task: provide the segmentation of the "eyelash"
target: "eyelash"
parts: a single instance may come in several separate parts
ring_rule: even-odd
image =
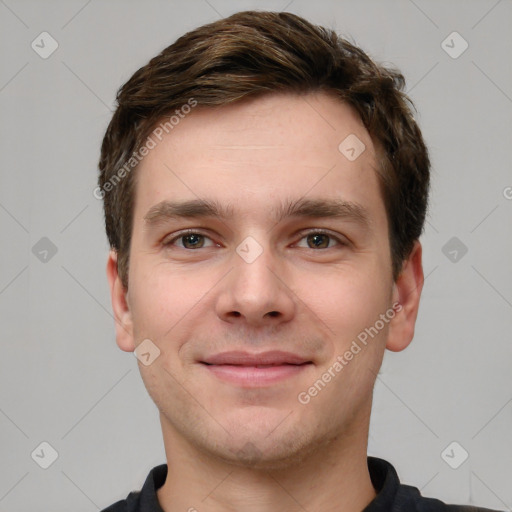
[[[197,230],[189,229],[190,230],[185,230],[178,233],[171,239],[163,242],[163,247],[169,247],[173,245],[176,241],[184,237],[192,235],[199,235],[206,238],[211,239],[209,236]],[[346,246],[349,244],[342,240],[328,231],[322,230],[321,229],[315,230],[314,229],[309,231],[300,233],[301,236],[300,241],[310,235],[324,235],[337,242],[339,246]],[[194,251],[199,249],[191,249],[183,247],[179,248],[190,251]],[[331,249],[334,247],[328,247],[326,248],[317,249],[319,250]],[[308,247],[307,249],[316,250],[316,249]],[[203,250],[203,247],[198,248]]]

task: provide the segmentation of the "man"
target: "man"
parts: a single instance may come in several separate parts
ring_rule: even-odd
[[[119,348],[136,353],[144,384],[159,410],[167,462],[151,471],[142,489],[104,510],[111,512],[191,511],[412,511],[485,510],[447,505],[421,496],[416,488],[402,485],[390,463],[366,455],[373,388],[385,350],[402,351],[412,341],[423,281],[420,238],[427,205],[430,166],[427,150],[410,110],[400,74],[373,63],[366,54],[333,33],[288,13],[242,12],[186,34],[136,72],[118,93],[118,106],[103,141],[97,194],[104,199],[106,228],[111,248],[107,266]]]

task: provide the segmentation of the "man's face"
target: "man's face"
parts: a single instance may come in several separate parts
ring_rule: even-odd
[[[162,353],[148,366],[138,363],[146,387],[160,411],[164,434],[207,453],[232,461],[275,464],[305,455],[343,433],[365,435],[374,381],[379,368],[392,321],[377,323],[398,297],[392,277],[387,218],[378,183],[374,144],[357,115],[346,104],[321,93],[307,96],[273,95],[213,110],[197,108],[149,151],[138,170],[127,296],[126,332],[117,338],[122,349],[131,350],[148,338]],[[171,217],[163,202],[181,202],[203,200],[230,212],[228,216]],[[254,361],[230,360],[218,355],[233,350],[256,356],[272,350],[293,353],[302,364],[284,364],[289,357],[277,355],[277,368],[257,368]],[[306,201],[312,206],[335,201],[342,205],[334,217],[310,207],[308,214],[287,215],[287,207]],[[349,360],[344,356],[361,333],[372,326],[378,332],[359,345],[360,350]],[[355,137],[366,146],[362,154],[353,159],[362,146],[353,148]],[[349,135],[349,147],[338,146]]]

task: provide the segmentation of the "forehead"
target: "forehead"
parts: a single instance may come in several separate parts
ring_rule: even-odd
[[[225,157],[241,158],[243,154],[256,155],[258,150],[263,154],[268,151],[280,157],[286,157],[292,160],[300,156],[313,157],[316,163],[320,152],[330,155],[338,156],[340,142],[350,135],[357,135],[365,144],[367,157],[373,153],[373,144],[357,112],[350,106],[330,94],[322,92],[299,95],[287,93],[274,93],[232,104],[216,107],[197,106],[187,115],[182,115],[180,119],[173,115],[175,125],[168,127],[168,138],[164,133],[164,145],[175,151],[186,151],[190,159],[201,158],[205,155],[201,150],[206,146]],[[149,162],[154,155],[152,151],[148,156]]]
[[[286,197],[298,199],[305,196],[340,198],[357,203],[366,204],[369,209],[377,210],[382,207],[377,176],[374,144],[358,115],[351,107],[325,92],[305,95],[271,94],[251,100],[214,108],[196,107],[159,140],[154,138],[156,145],[144,158],[138,169],[136,196],[136,217],[142,218],[149,208],[162,201],[173,199],[215,199],[233,204],[236,213],[251,212],[252,216],[269,211],[270,203]]]

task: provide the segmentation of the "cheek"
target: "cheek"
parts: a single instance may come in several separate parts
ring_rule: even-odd
[[[335,270],[315,275],[314,279],[305,275],[298,282],[306,283],[297,294],[306,305],[331,331],[331,335],[344,342],[350,341],[360,332],[374,323],[389,306],[389,302],[391,286],[384,280],[382,275],[368,267],[361,269],[354,266],[341,270]]]
[[[193,308],[204,293],[197,285],[196,279],[192,279],[163,271],[162,267],[156,266],[144,271],[139,267],[133,274],[134,279],[130,283],[133,292],[131,306],[134,327],[142,336],[159,339],[169,333]]]

